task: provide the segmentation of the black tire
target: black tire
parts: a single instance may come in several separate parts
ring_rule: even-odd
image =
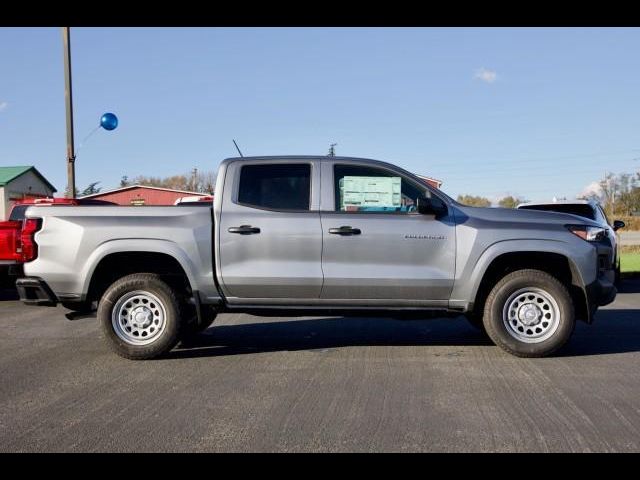
[[[548,273],[532,269],[523,269],[511,273],[502,278],[491,291],[485,303],[483,322],[488,335],[495,344],[507,352],[520,357],[542,357],[550,355],[566,344],[574,330],[575,324],[575,316],[574,307],[570,293],[560,281]],[[557,322],[552,320],[547,325],[557,325],[554,332],[553,327],[548,327],[548,338],[544,338],[544,317],[539,324],[528,327],[506,325],[503,319],[503,310],[507,302],[517,291],[530,288],[543,292],[554,300],[557,306],[556,315],[550,318],[557,318]],[[525,328],[519,335],[525,338],[528,334],[538,335],[535,330],[538,326],[542,333],[537,343],[528,343],[517,338],[517,328]],[[524,307],[528,304],[536,305],[537,300],[529,300],[520,304]],[[546,310],[539,309],[540,313],[546,315]],[[533,298],[533,295],[528,297],[523,293],[523,297]],[[515,303],[519,302],[516,294]]]
[[[620,265],[618,265],[615,270],[614,284],[617,289],[621,291],[622,283]]]
[[[153,359],[168,353],[179,341],[182,325],[180,303],[174,290],[170,287],[156,274],[144,273],[139,273],[126,276],[113,283],[107,290],[99,302],[97,316],[108,344],[115,353],[125,358],[134,360]],[[156,297],[164,314],[164,329],[157,335],[152,342],[145,345],[138,345],[125,341],[117,332],[112,319],[119,300],[134,291],[143,291]]]

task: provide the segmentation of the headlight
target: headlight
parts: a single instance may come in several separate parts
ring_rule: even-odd
[[[591,226],[581,225],[567,225],[566,227],[573,233],[578,236],[584,240],[591,242],[597,242],[603,240],[607,235],[607,230],[604,228]]]

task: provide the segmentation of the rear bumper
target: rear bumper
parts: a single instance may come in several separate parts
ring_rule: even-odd
[[[15,286],[16,279],[24,275],[23,272],[22,264],[17,262],[11,261],[0,261],[0,288],[8,288],[13,289]]]
[[[49,286],[41,279],[37,277],[24,277],[18,279],[16,282],[16,286],[21,301],[26,304],[30,305],[49,306],[55,306],[59,301]]]

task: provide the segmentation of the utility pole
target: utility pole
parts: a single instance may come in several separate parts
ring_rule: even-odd
[[[191,191],[196,191],[197,183],[197,168],[194,167],[192,171],[191,187],[190,188]]]
[[[66,120],[67,146],[67,174],[68,180],[66,196],[69,198],[75,198],[76,194],[75,185],[75,161],[74,142],[73,119],[72,92],[71,58],[70,43],[70,27],[62,27],[64,58],[65,88]]]
[[[328,156],[333,157],[335,157],[335,146],[338,144],[336,143],[332,143],[331,145],[330,143],[330,148],[328,154]]]

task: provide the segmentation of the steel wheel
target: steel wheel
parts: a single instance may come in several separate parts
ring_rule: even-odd
[[[504,305],[503,312],[503,321],[507,331],[513,338],[525,343],[540,343],[552,336],[558,328],[560,321],[560,311],[557,301],[546,291],[536,287],[526,287],[518,290],[510,295]]]
[[[164,306],[157,296],[147,291],[141,290],[136,290],[123,295],[114,306],[112,312],[112,320],[113,330],[120,339],[129,344],[138,346],[147,345],[153,342],[161,335],[165,328],[167,314]]]

